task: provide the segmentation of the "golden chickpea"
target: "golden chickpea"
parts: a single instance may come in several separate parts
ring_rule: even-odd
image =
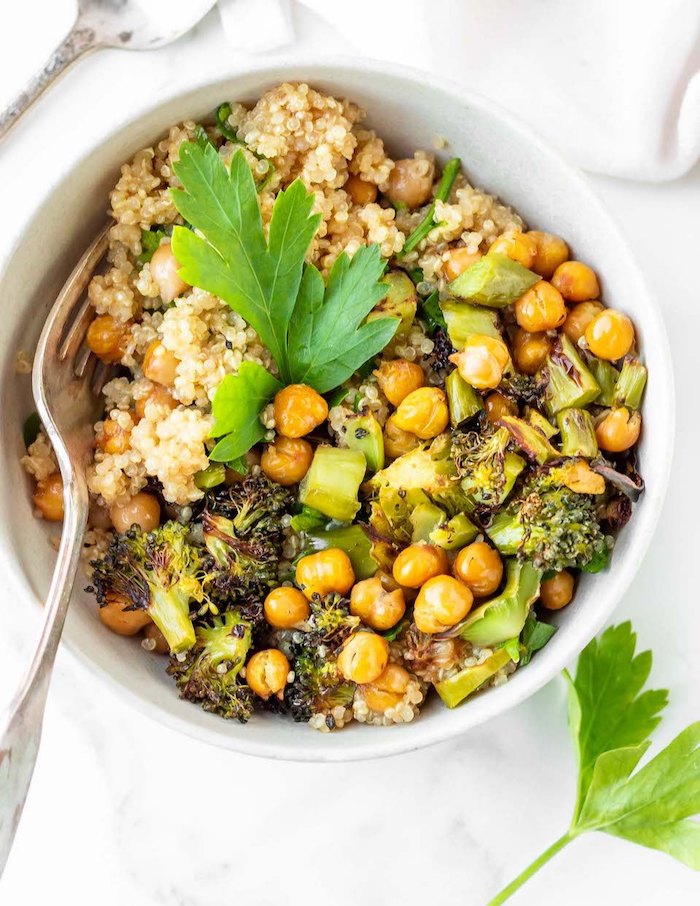
[[[119,362],[126,349],[126,341],[131,322],[122,323],[117,321],[110,315],[98,315],[90,324],[87,331],[86,342],[91,351],[104,362],[108,364]]]
[[[572,600],[574,593],[574,577],[568,570],[562,570],[551,578],[542,582],[540,590],[540,604],[545,608],[549,610],[558,610],[568,605]]]
[[[285,586],[281,586],[271,591],[264,600],[264,614],[267,621],[271,626],[280,629],[288,629],[296,627],[308,619],[310,612],[309,604],[304,594],[296,588]]]
[[[579,302],[598,299],[600,295],[600,288],[596,274],[590,267],[578,261],[566,261],[557,267],[552,277],[552,283],[566,301],[573,302]]]
[[[346,594],[350,591],[355,581],[355,577],[351,561],[348,556],[343,550],[336,548],[329,548],[299,559],[296,568],[296,581],[309,601],[315,593],[324,596],[331,593]]]
[[[261,457],[260,464],[262,470],[267,477],[281,485],[288,486],[298,483],[303,479],[311,465],[313,458],[313,449],[310,443],[301,438],[290,438],[278,435],[273,443],[266,446]]]
[[[123,533],[130,529],[135,523],[141,531],[148,532],[159,526],[161,515],[159,502],[154,495],[144,492],[140,492],[131,497],[125,504],[115,504],[110,507],[109,511],[113,526],[117,532]]]
[[[115,592],[106,592],[107,603],[99,607],[98,614],[101,621],[106,627],[117,634],[125,636],[132,636],[136,634],[153,621],[145,610],[138,609],[132,610],[125,610],[131,604],[126,597]]]
[[[389,361],[383,361],[378,369],[374,371],[379,387],[392,405],[396,407],[412,392],[424,386],[425,382],[425,376],[423,370],[418,364],[402,359],[396,359]]]
[[[456,365],[460,375],[468,384],[477,389],[494,389],[500,384],[504,370],[510,359],[509,351],[505,343],[500,339],[484,335],[473,335],[468,337],[463,348],[449,357],[450,361]]]
[[[613,309],[605,309],[593,318],[586,328],[585,333],[586,341],[591,352],[598,357],[610,361],[615,361],[625,356],[630,350],[634,342],[635,334],[632,322],[625,314]]]
[[[588,326],[598,314],[604,310],[604,306],[599,301],[586,301],[577,304],[569,309],[566,320],[563,326],[563,331],[573,344],[577,344],[585,332]]]
[[[151,622],[143,629],[143,635],[147,642],[148,649],[154,653],[163,655],[169,653],[169,645],[162,632],[155,623]]]
[[[274,414],[277,433],[289,438],[299,438],[308,434],[325,421],[328,415],[328,406],[324,398],[312,388],[303,384],[293,384],[282,389],[274,397]]]
[[[377,193],[377,186],[353,174],[348,177],[344,187],[354,204],[362,206],[372,203],[376,201]]]
[[[411,545],[400,552],[393,564],[393,577],[399,585],[409,588],[420,588],[428,579],[449,572],[449,564],[447,556],[444,550],[432,545],[419,543]]]
[[[450,281],[455,279],[472,265],[482,258],[482,253],[478,251],[472,253],[464,246],[449,249],[446,255],[443,268],[445,276]]]
[[[122,428],[120,424],[112,418],[109,418],[104,421],[101,433],[96,436],[96,446],[107,454],[115,454],[124,453],[129,448],[130,438],[130,430]]]
[[[431,161],[424,159],[409,158],[397,160],[389,176],[387,189],[384,193],[392,202],[405,205],[410,209],[419,207],[426,203],[430,198],[434,177],[434,165]]]
[[[417,628],[422,632],[433,634],[444,631],[460,622],[470,612],[473,602],[473,592],[459,580],[447,575],[440,575],[428,580],[421,588],[414,606],[414,621]]]
[[[161,407],[170,411],[174,410],[178,404],[166,387],[156,383],[146,396],[141,397],[134,401],[134,411],[136,416],[139,420],[145,416],[146,407],[149,405]]]
[[[531,268],[537,256],[538,249],[536,240],[528,233],[523,233],[518,230],[509,230],[494,241],[487,252],[503,254],[516,261],[527,268]]]
[[[557,289],[549,282],[542,280],[537,283],[515,302],[514,309],[518,326],[531,333],[541,332],[555,329],[561,326],[566,319],[567,312],[563,297]]]
[[[551,349],[551,341],[545,333],[531,333],[519,327],[513,339],[513,355],[516,366],[520,372],[530,375],[534,375],[544,363]]]
[[[386,668],[389,656],[388,642],[381,636],[371,632],[360,631],[352,634],[344,643],[337,660],[338,668],[345,679],[358,684],[363,684],[375,682]]]
[[[45,520],[58,522],[62,520],[64,515],[63,486],[61,474],[57,472],[37,482],[33,498],[33,503]]]
[[[422,387],[408,394],[400,404],[393,416],[394,424],[401,429],[412,433],[422,440],[434,438],[445,430],[449,422],[449,411],[445,394],[440,388],[432,387]]]
[[[572,461],[568,466],[563,467],[563,484],[570,489],[577,493],[597,495],[605,492],[605,481],[603,476],[593,470],[585,460],[580,459]]]
[[[415,434],[403,430],[396,424],[394,416],[391,416],[385,424],[383,433],[384,437],[384,447],[386,456],[390,459],[395,459],[404,454],[414,449],[420,444],[420,440]]]
[[[290,669],[289,661],[281,650],[274,648],[270,648],[255,653],[246,664],[246,682],[255,694],[264,700],[268,699],[273,695],[282,700]]]
[[[395,663],[388,663],[385,669],[374,682],[366,684],[361,687],[361,694],[370,710],[381,715],[391,708],[394,708],[401,703],[412,678],[406,669]]]
[[[639,438],[642,421],[640,413],[636,411],[631,412],[625,407],[609,410],[596,426],[596,436],[600,449],[609,452],[623,452],[631,448]]]
[[[569,256],[569,249],[567,243],[560,237],[543,231],[529,231],[526,235],[534,239],[537,247],[537,253],[531,269],[543,278],[548,279],[553,275],[557,267],[566,261]]]
[[[179,359],[158,340],[154,340],[147,348],[142,367],[143,373],[146,378],[165,387],[170,386],[174,383],[179,363]]]
[[[171,243],[165,241],[156,250],[151,258],[150,267],[151,276],[159,288],[160,297],[164,303],[168,304],[183,293],[190,286],[179,275],[180,264],[173,253]]]
[[[475,542],[460,550],[453,566],[453,571],[456,577],[466,585],[476,597],[483,597],[494,593],[500,584],[503,576],[503,564],[499,552],[485,542]]]
[[[485,409],[488,420],[493,424],[497,423],[503,416],[512,416],[517,415],[518,409],[517,404],[498,391],[494,391],[487,396],[484,401]]]
[[[358,582],[352,589],[350,599],[350,610],[352,614],[359,617],[365,624],[378,631],[385,631],[396,625],[403,617],[406,607],[404,593],[400,588],[386,590],[380,576],[375,576]]]

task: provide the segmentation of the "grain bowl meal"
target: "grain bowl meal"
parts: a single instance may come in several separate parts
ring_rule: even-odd
[[[625,313],[606,306],[597,274],[559,236],[527,228],[516,212],[470,183],[459,159],[425,150],[395,160],[355,104],[319,93],[307,84],[284,84],[267,91],[253,107],[224,102],[208,123],[184,122],[126,164],[112,193],[108,259],[87,290],[95,312],[85,343],[116,374],[104,387],[104,416],[95,426],[95,453],[88,475],[92,504],[84,556],[102,630],[139,638],[146,658],[161,654],[181,696],[225,718],[249,719],[255,710],[277,712],[327,732],[351,721],[387,726],[414,720],[432,689],[450,709],[526,665],[556,631],[547,615],[571,604],[581,574],[607,570],[615,541],[644,485],[634,465],[647,372],[639,358],[634,326]],[[36,515],[59,522],[63,514],[61,477],[46,436],[32,415],[24,428]]]

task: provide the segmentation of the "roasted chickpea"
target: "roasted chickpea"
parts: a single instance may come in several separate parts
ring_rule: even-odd
[[[472,265],[482,258],[482,253],[478,251],[474,252],[470,252],[465,245],[448,250],[444,257],[444,264],[443,268],[445,276],[450,281],[455,279]]]
[[[508,363],[510,356],[506,344],[500,339],[484,335],[473,335],[468,337],[463,348],[449,357],[450,361],[456,365],[460,375],[468,384],[477,389],[494,389],[500,384],[504,370]]]
[[[580,459],[572,462],[567,466],[562,467],[563,476],[562,481],[565,486],[577,493],[597,495],[605,492],[605,481],[603,476],[593,470],[585,460]]]
[[[383,433],[384,439],[384,447],[386,456],[391,459],[395,459],[404,454],[416,448],[420,442],[419,438],[415,434],[403,430],[396,424],[394,416],[391,416],[385,424]]]
[[[546,333],[531,333],[519,327],[513,339],[513,355],[516,366],[520,372],[530,375],[534,375],[544,363],[551,349],[551,341]]]
[[[574,594],[574,579],[572,574],[566,570],[562,570],[551,578],[542,582],[540,590],[540,604],[545,608],[549,610],[558,610],[564,607],[570,603]]]
[[[485,542],[475,542],[460,550],[453,566],[453,571],[456,577],[466,585],[476,597],[483,597],[494,593],[500,584],[503,576],[503,564],[499,552]]]
[[[400,552],[393,564],[393,577],[399,585],[409,588],[420,588],[428,579],[449,572],[449,564],[447,556],[444,550],[432,545],[419,543],[411,545]]]
[[[393,416],[394,424],[401,429],[412,433],[422,440],[434,438],[445,430],[449,422],[449,411],[444,391],[435,387],[422,387],[408,394],[402,401]]]
[[[138,609],[134,610],[125,610],[131,604],[126,597],[118,593],[109,591],[106,595],[107,603],[99,607],[98,614],[101,621],[107,628],[120,635],[129,636],[135,635],[151,622],[151,618],[145,610]]]
[[[600,288],[596,274],[590,267],[578,261],[566,261],[557,267],[552,277],[552,283],[566,301],[573,302],[579,302],[598,299],[600,295]]]
[[[610,361],[615,361],[625,356],[630,350],[634,342],[635,334],[632,322],[625,314],[613,309],[605,309],[593,318],[586,328],[585,333],[586,341],[591,352],[598,357]]]
[[[109,418],[103,422],[102,430],[96,437],[96,446],[107,454],[115,454],[124,453],[129,448],[130,436],[130,429],[124,429],[115,419]]]
[[[405,205],[410,209],[419,207],[426,203],[430,198],[434,177],[434,163],[426,158],[409,158],[397,160],[390,174],[387,187],[384,193],[392,202]]]
[[[531,266],[532,270],[543,278],[548,279],[553,275],[557,267],[566,261],[569,256],[569,247],[561,237],[543,231],[529,231],[526,235],[535,240],[537,251],[534,261]]]
[[[147,348],[142,366],[143,374],[147,379],[167,387],[174,383],[179,363],[179,359],[158,340],[154,340]]]
[[[485,398],[484,402],[487,418],[493,425],[505,416],[512,416],[517,415],[518,409],[517,404],[498,391],[494,391]]]
[[[266,446],[261,457],[260,464],[262,471],[272,480],[283,486],[289,486],[300,482],[307,473],[313,459],[313,448],[309,442],[301,438],[290,438],[278,435],[273,443]]]
[[[400,588],[389,589],[385,588],[381,576],[375,576],[358,582],[352,589],[350,599],[350,610],[352,614],[359,617],[365,624],[378,631],[385,631],[396,625],[403,617],[406,607],[404,593]]]
[[[145,411],[148,406],[157,406],[169,411],[175,410],[178,404],[166,387],[156,382],[148,394],[134,401],[134,411],[137,419],[139,420],[145,416]]]
[[[639,438],[642,421],[640,413],[636,411],[631,412],[625,406],[608,411],[596,425],[596,436],[600,449],[609,452],[622,452],[632,448]]]
[[[172,246],[170,242],[164,242],[156,250],[151,258],[150,267],[151,276],[159,288],[160,297],[164,303],[168,304],[183,293],[190,286],[179,275],[180,264],[172,251]]]
[[[98,315],[90,324],[87,331],[86,340],[87,345],[96,356],[107,364],[119,362],[126,349],[126,339],[131,322],[123,323],[116,321],[111,315]]]
[[[162,632],[155,623],[151,622],[144,627],[143,634],[146,643],[142,646],[154,653],[163,655],[169,653],[169,645]]]
[[[354,204],[362,206],[372,203],[376,201],[377,193],[377,186],[370,182],[362,179],[358,176],[353,174],[348,177],[344,187]]]
[[[411,676],[406,669],[396,663],[389,663],[377,679],[370,683],[363,685],[360,690],[365,702],[370,710],[381,715],[391,708],[394,708],[401,703],[411,680]]]
[[[315,593],[324,596],[331,593],[348,594],[355,581],[355,577],[351,561],[348,556],[343,550],[336,548],[328,548],[300,559],[296,567],[296,582],[302,589],[306,597],[310,600]]]
[[[113,526],[117,532],[124,533],[134,524],[138,525],[140,530],[146,532],[151,531],[159,525],[161,515],[159,502],[154,495],[144,492],[140,492],[131,497],[125,504],[115,504],[110,507],[109,511]]]
[[[43,518],[48,521],[61,521],[64,515],[63,484],[60,472],[56,472],[38,481],[33,496],[33,503],[40,512]]]
[[[276,429],[279,434],[289,438],[299,438],[308,434],[325,421],[328,415],[328,406],[324,398],[312,388],[303,384],[294,384],[285,387],[276,394],[274,400],[274,413]]]
[[[538,249],[536,240],[528,233],[523,233],[519,230],[509,230],[496,239],[489,248],[488,253],[497,253],[505,255],[527,268],[531,268],[536,258]]]
[[[578,344],[579,341],[584,334],[588,326],[598,314],[604,310],[604,306],[599,301],[586,301],[577,304],[570,308],[563,326],[563,330],[566,335],[574,344]]]
[[[519,327],[531,333],[541,332],[555,329],[563,325],[566,318],[567,312],[564,300],[559,291],[549,282],[541,280],[516,301],[514,305],[515,316]]]
[[[388,361],[383,361],[378,369],[374,371],[379,387],[392,405],[396,407],[412,392],[424,386],[425,382],[425,376],[423,370],[418,364],[402,359],[396,359]]]
[[[264,614],[267,621],[271,626],[280,629],[288,629],[296,627],[307,619],[310,614],[310,607],[304,594],[296,588],[285,586],[281,586],[269,592],[264,602]]]
[[[269,648],[256,653],[247,661],[245,678],[247,684],[255,694],[264,700],[269,699],[273,694],[281,701],[290,671],[290,664],[283,652],[275,648]]]
[[[337,658],[338,668],[345,679],[358,684],[363,684],[375,682],[386,668],[389,656],[389,650],[387,640],[381,636],[371,632],[360,631],[352,634],[345,642]]]
[[[460,622],[469,612],[473,603],[473,592],[459,580],[447,575],[441,575],[430,579],[421,587],[414,606],[414,621],[417,628],[422,632],[433,634],[444,631]]]

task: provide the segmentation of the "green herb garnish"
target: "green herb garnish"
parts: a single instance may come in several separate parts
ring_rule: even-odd
[[[259,418],[260,412],[281,388],[282,384],[260,365],[244,360],[236,374],[227,375],[218,387],[212,403],[212,410],[215,420],[210,436],[221,438],[209,455],[210,460],[226,463],[244,455],[252,446],[264,438],[266,431]]]
[[[418,226],[408,236],[398,257],[403,257],[415,249],[420,242],[424,240],[433,229],[441,224],[434,220],[436,201],[446,202],[452,190],[461,165],[461,159],[452,157],[445,165],[441,179],[437,189],[435,199],[431,204],[426,214]]]
[[[164,229],[160,228],[153,230],[142,230],[141,235],[141,243],[142,251],[137,259],[143,264],[149,262],[160,245],[162,240],[168,236]]]
[[[430,334],[434,334],[437,329],[447,330],[447,325],[439,303],[439,292],[435,290],[419,305],[419,315],[425,322]]]

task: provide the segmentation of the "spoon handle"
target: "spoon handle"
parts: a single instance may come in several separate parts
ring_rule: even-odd
[[[78,19],[71,31],[51,55],[43,66],[31,79],[5,110],[0,113],[0,141],[4,138],[16,122],[56,79],[64,73],[76,59],[99,46],[94,28],[85,27]]]

